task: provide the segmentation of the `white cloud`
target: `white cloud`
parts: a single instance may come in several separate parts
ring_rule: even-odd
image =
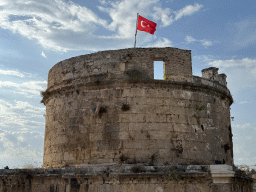
[[[29,131],[17,131],[1,130],[0,128],[0,164],[2,168],[8,164],[10,169],[16,167],[21,168],[26,164],[29,162],[39,167],[41,165],[35,162],[42,162],[43,154],[43,146],[44,136],[43,132]],[[34,162],[36,163],[32,163],[32,161]]]
[[[244,161],[244,158],[238,158],[237,161],[242,162]]]
[[[246,47],[250,45],[254,45],[256,41],[256,36],[255,32],[256,26],[256,22],[255,18],[249,18],[235,23],[230,27],[228,28],[233,31],[232,32],[231,34],[233,39],[232,40],[233,46],[238,47],[242,47],[242,48]]]
[[[233,149],[235,153],[240,153],[244,150],[243,147],[244,146],[238,145],[237,144],[233,146],[235,147]]]
[[[106,0],[99,0],[100,3],[104,5],[106,4]]]
[[[208,65],[211,65],[215,67],[224,68],[231,68],[240,67],[251,68],[255,69],[256,67],[256,59],[253,60],[253,59],[248,58],[244,58],[240,60],[233,60],[235,59],[227,60],[218,60],[210,62]]]
[[[197,40],[190,36],[186,36],[185,40],[189,43],[197,41],[201,42],[203,46],[207,47],[213,44],[211,43],[213,42],[206,40]]]
[[[44,53],[43,51],[41,55],[46,58],[47,58]]]
[[[201,40],[202,44],[203,45],[207,47],[213,44],[211,43],[213,42],[206,40]]]
[[[233,142],[234,146],[233,151],[234,149],[234,158],[235,164],[248,164],[246,165],[253,164],[251,163],[256,161],[254,161],[255,155],[255,153],[252,153],[255,151],[253,145],[254,145],[256,141],[254,136],[256,132],[256,129],[255,131],[251,128],[254,127],[250,124],[246,123],[246,124],[232,126],[233,129],[232,130],[233,133],[238,133],[236,138],[233,137]]]
[[[108,48],[113,49],[121,44],[125,47],[130,46],[135,33],[136,21],[138,12],[143,16],[159,24],[160,19],[163,27],[170,25],[173,21],[173,12],[168,8],[164,9],[160,7],[159,0],[143,0],[139,1],[135,0],[115,2],[107,2],[104,0],[100,0],[101,6],[97,7],[99,10],[108,14],[110,18],[110,20],[102,19],[87,7],[81,6],[70,1],[66,2],[59,0],[55,0],[49,1],[43,0],[39,2],[35,1],[22,1],[15,0],[11,1],[3,1],[6,3],[0,13],[0,26],[5,29],[18,33],[29,39],[34,39],[45,48],[51,49],[57,51],[65,52],[69,50],[79,50],[96,51]],[[200,9],[202,5],[195,4],[194,6],[189,5],[177,12],[176,19],[192,14]],[[137,35],[139,36],[141,45],[147,42],[151,35],[144,32]],[[109,30],[113,35],[104,35],[100,34],[103,29]]]
[[[175,20],[177,20],[181,18],[182,16],[189,15],[193,14],[193,13],[198,11],[198,10],[204,6],[197,4],[193,5],[195,6],[189,5],[178,11],[177,11],[173,13],[177,13],[176,14]]]
[[[186,39],[184,39],[188,42],[190,42],[197,41],[195,39],[190,36],[186,36]]]
[[[45,112],[45,108],[41,108],[32,106],[32,105],[27,102],[17,101],[14,102],[17,104],[13,105],[3,100],[0,100],[0,115],[1,119],[0,123],[0,127],[17,128],[15,127],[23,128],[27,128],[29,125],[31,129],[32,128],[40,126],[44,125],[42,124],[44,123],[36,121],[32,120],[28,120],[31,118],[43,118],[42,114]]]
[[[245,58],[241,59],[234,59],[224,60],[216,59],[216,57],[211,55],[199,55],[193,57],[193,60],[198,63],[202,63],[201,65],[205,66],[206,63],[209,67],[215,67],[219,68],[218,74],[225,73],[227,76],[227,82],[228,88],[231,92],[235,101],[237,101],[236,97],[238,97],[238,94],[243,92],[244,91],[249,89],[252,90],[256,88],[256,59]],[[235,56],[231,58],[235,58],[237,56]],[[253,101],[247,101],[251,103]]]
[[[0,0],[0,6],[2,6],[8,4],[7,0]]]
[[[194,58],[198,60],[199,61],[204,62],[202,63],[207,63],[209,66],[209,63],[215,60],[215,57],[211,55],[197,55],[192,58]]]
[[[170,16],[171,11],[172,12],[169,8],[163,9],[160,7],[153,7],[153,9],[155,12],[156,13],[152,15],[153,17],[153,19],[157,20],[161,19],[162,23],[163,23],[162,26],[165,27],[169,25],[174,21],[173,16]]]
[[[239,102],[239,104],[245,104],[249,102],[246,101],[241,101],[243,102]]]
[[[256,77],[256,67],[252,69],[251,70],[251,74]]]
[[[256,59],[244,58],[243,59],[217,60],[213,60],[208,63],[208,65],[219,68],[219,73],[225,73],[227,76],[227,81],[229,86],[228,86],[231,91],[234,95],[238,94],[238,92],[242,92],[245,89],[254,89],[256,86],[256,72],[255,74],[256,68]]]
[[[254,138],[253,136],[246,136],[245,138],[248,140],[250,140]]]
[[[9,70],[1,70],[0,68],[0,74],[5,75],[9,75],[21,77],[25,77],[23,76],[25,75],[17,71]]]
[[[156,42],[156,43],[150,44],[147,46],[152,47],[172,47],[173,45],[171,41],[166,38],[162,38],[162,41],[161,39]]]
[[[28,97],[29,98],[40,95],[40,91],[42,90],[42,86],[46,87],[47,83],[47,81],[30,81],[22,83],[21,84],[9,81],[0,81],[0,88],[3,87],[12,87],[13,90],[14,88],[13,92],[20,94],[22,94]]]
[[[244,124],[238,124],[231,126],[238,129],[246,129],[251,128],[251,124],[250,123],[246,123]]]

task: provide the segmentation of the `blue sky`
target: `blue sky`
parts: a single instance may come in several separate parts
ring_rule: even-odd
[[[256,108],[255,100],[256,80],[256,16],[255,12],[256,2],[252,0],[236,1],[197,1],[185,0],[181,1],[173,0],[120,0],[116,1],[100,0],[89,1],[39,0],[0,0],[0,169],[7,165],[11,168],[17,167],[21,168],[26,164],[32,164],[37,167],[42,166],[45,123],[46,108],[41,102],[40,90],[46,90],[48,73],[51,67],[61,60],[98,51],[130,48],[134,47],[137,13],[146,18],[157,23],[156,31],[154,35],[140,31],[137,32],[136,47],[173,47],[191,50],[193,75],[201,77],[201,70],[210,67],[219,67],[219,73],[227,74],[227,84],[235,102],[231,107],[231,116],[235,116],[232,122],[234,153],[234,164],[239,165],[243,164],[256,165],[256,120],[255,116]],[[163,67],[155,63],[155,79],[163,79]]]

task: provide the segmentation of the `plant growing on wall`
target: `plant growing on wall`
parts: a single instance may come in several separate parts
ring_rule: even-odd
[[[168,181],[172,181],[173,180],[178,183],[181,179],[181,175],[179,171],[178,172],[176,167],[168,167],[170,168],[165,167],[164,172],[165,177]]]
[[[202,110],[206,110],[206,109],[205,105],[200,106],[200,108],[196,103],[196,108],[195,106],[196,110],[201,111]]]
[[[168,80],[168,78],[167,74],[164,74],[164,80]]]

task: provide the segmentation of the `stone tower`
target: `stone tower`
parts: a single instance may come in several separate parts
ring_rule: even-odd
[[[44,147],[43,167],[67,167],[82,164],[121,163],[151,163],[162,164],[166,162],[184,164],[213,165],[217,162],[233,166],[233,154],[232,135],[230,119],[230,105],[234,102],[227,86],[225,74],[218,74],[218,68],[213,67],[202,70],[202,77],[192,76],[191,51],[167,47],[165,48],[135,48],[105,51],[75,57],[59,62],[49,70],[47,89],[42,102],[46,105],[46,121]],[[154,61],[163,61],[164,80],[154,80]]]
[[[43,191],[58,192],[176,192],[253,192],[253,180],[247,177],[233,165],[233,155],[232,132],[230,124],[230,105],[234,102],[226,84],[226,74],[218,74],[218,69],[213,67],[202,70],[202,77],[192,76],[191,51],[167,47],[165,48],[136,48],[106,51],[71,58],[60,62],[51,68],[48,77],[48,85],[41,102],[46,105],[46,117],[43,164],[43,168],[29,169],[6,169],[0,170],[0,191],[25,192],[39,192]],[[153,61],[163,61],[164,80],[154,80]]]

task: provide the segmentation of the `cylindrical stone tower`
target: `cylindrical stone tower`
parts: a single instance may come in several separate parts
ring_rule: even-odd
[[[49,70],[47,90],[43,94],[43,102],[46,106],[46,121],[44,147],[43,167],[66,167],[78,164],[118,163],[122,162],[129,163],[163,163],[167,162],[191,165],[212,165],[218,162],[229,165],[233,165],[233,154],[232,133],[230,119],[230,105],[234,102],[226,84],[226,74],[218,74],[218,69],[213,67],[202,70],[202,77],[192,76],[191,51],[167,47],[165,48],[135,48],[105,51],[75,57],[59,62]],[[163,61],[165,80],[154,80],[154,61]]]

